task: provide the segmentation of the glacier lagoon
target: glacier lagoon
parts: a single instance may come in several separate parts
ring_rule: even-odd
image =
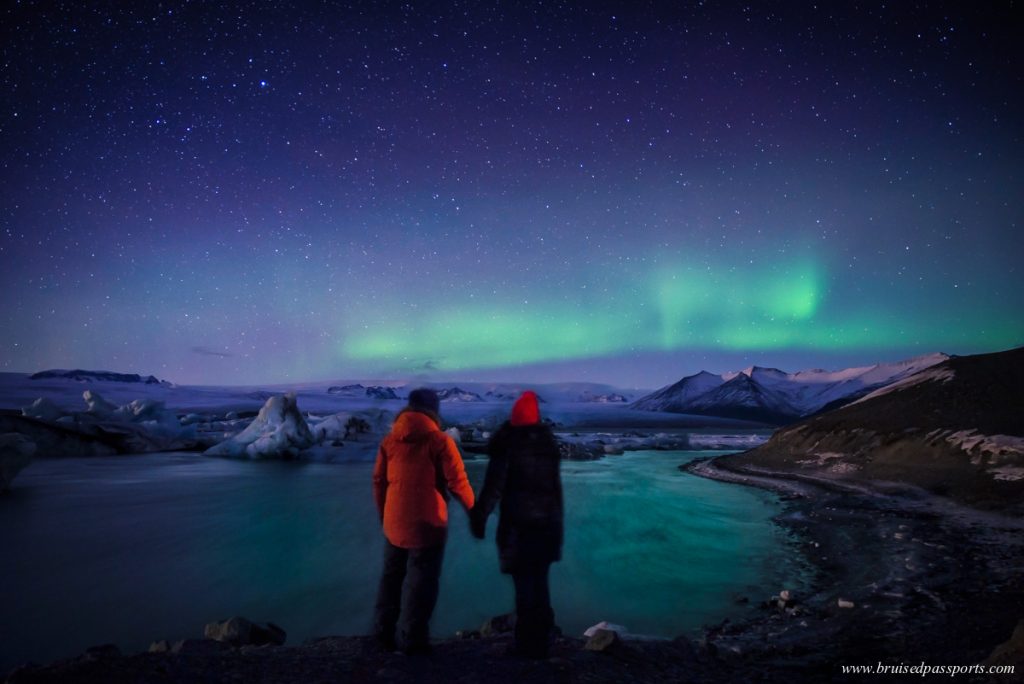
[[[26,661],[47,662],[101,643],[114,643],[127,653],[145,649],[152,640],[200,637],[204,623],[237,614],[285,627],[290,645],[318,636],[368,633],[383,547],[370,487],[371,464],[248,462],[206,458],[189,452],[101,458],[37,460],[20,475],[13,490],[0,499],[4,559],[0,566],[0,595],[8,618],[0,622],[0,673]],[[557,624],[572,635],[603,619],[625,626],[633,633],[671,637],[754,610],[736,602],[743,595],[753,604],[783,588],[799,588],[808,572],[788,533],[770,520],[782,509],[775,494],[708,480],[678,471],[678,465],[708,452],[633,452],[593,462],[563,462],[567,536],[562,561],[553,566],[551,584]],[[499,573],[493,537],[497,518],[489,520],[487,541],[479,542],[470,537],[465,513],[453,502],[440,598],[432,623],[432,636],[445,637],[512,609],[512,581]],[[482,484],[486,460],[466,462],[475,489]]]

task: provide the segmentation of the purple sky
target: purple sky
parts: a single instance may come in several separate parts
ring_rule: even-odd
[[[756,363],[789,369],[857,365],[936,351],[967,354],[1024,344],[1024,274],[1021,269],[1022,101],[1020,28],[1006,3],[624,4],[586,8],[555,3],[332,4],[60,3],[9,2],[3,7],[0,184],[0,371],[79,367],[150,373],[181,383],[251,383],[330,378],[415,377],[547,381],[577,379],[653,388],[700,369],[723,371]]]

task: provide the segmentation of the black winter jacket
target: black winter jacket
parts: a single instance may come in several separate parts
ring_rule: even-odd
[[[488,448],[490,458],[483,487],[471,515],[474,533],[482,537],[487,517],[500,500],[500,512],[497,537],[502,572],[511,573],[524,566],[549,563],[560,559],[563,536],[563,502],[560,475],[560,454],[557,443],[549,427],[543,424],[513,426],[507,422],[491,437]]]

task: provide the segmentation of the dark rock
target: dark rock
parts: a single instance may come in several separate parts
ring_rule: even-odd
[[[1018,623],[1011,636],[1007,641],[997,646],[989,656],[983,663],[986,665],[1020,665],[1024,664],[1024,618],[1018,622]]]
[[[93,425],[68,425],[51,423],[25,416],[9,415],[0,414],[0,432],[20,434],[37,445],[37,452],[65,456],[103,456],[118,453],[123,442],[122,436],[111,434]]]
[[[283,644],[286,638],[286,631],[272,623],[267,623],[264,627],[239,616],[235,616],[224,621],[210,623],[205,626],[204,633],[206,638],[236,646],[246,645]]]
[[[484,622],[479,631],[480,635],[486,637],[510,633],[514,631],[516,622],[516,617],[514,613],[510,613],[493,617]]]
[[[560,455],[563,460],[586,461],[597,460],[604,454],[600,454],[577,443],[571,442],[560,442],[559,447]]]

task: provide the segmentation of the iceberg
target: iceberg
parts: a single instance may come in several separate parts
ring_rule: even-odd
[[[55,422],[63,416],[63,411],[49,399],[44,397],[40,397],[27,407],[22,408],[22,415],[28,417],[51,422]]]
[[[316,439],[298,408],[295,392],[269,397],[255,419],[240,433],[206,450],[203,455],[256,459],[271,459],[275,458],[288,459],[297,458],[302,451],[313,446]]]
[[[98,392],[94,392],[90,390],[83,391],[83,398],[87,405],[87,412],[92,414],[105,416],[110,414],[118,409],[115,405],[105,400]]]

